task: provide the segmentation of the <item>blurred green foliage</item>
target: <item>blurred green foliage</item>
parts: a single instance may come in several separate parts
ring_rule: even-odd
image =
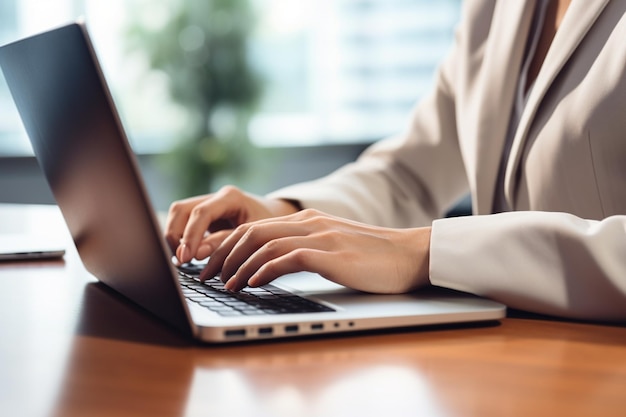
[[[226,174],[234,177],[246,171],[247,162],[254,150],[248,139],[248,123],[260,93],[260,79],[249,65],[247,42],[255,23],[253,11],[247,0],[160,0],[169,2],[169,13],[166,23],[157,29],[140,24],[141,19],[134,19],[127,38],[132,49],[145,51],[152,69],[165,73],[169,80],[169,88],[172,99],[186,110],[189,122],[186,131],[182,132],[173,151],[165,155],[166,162],[175,177],[178,187],[177,198],[209,192],[217,177]]]

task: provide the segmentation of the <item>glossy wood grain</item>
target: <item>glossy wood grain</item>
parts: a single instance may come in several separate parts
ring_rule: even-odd
[[[626,327],[568,322],[519,315],[483,326],[454,326],[242,345],[220,346],[201,345],[185,339],[95,280],[85,271],[70,243],[63,261],[0,264],[0,415],[10,416],[444,416],[623,416],[626,409]],[[0,233],[23,231],[68,237],[55,207],[0,206]]]

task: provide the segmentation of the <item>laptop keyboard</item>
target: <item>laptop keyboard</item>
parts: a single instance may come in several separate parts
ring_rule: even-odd
[[[224,288],[224,284],[218,279],[207,280],[203,283],[184,272],[178,272],[183,294],[187,299],[223,316],[308,313],[336,311],[327,306],[296,295],[270,284],[256,288],[248,287],[236,293],[230,292]]]

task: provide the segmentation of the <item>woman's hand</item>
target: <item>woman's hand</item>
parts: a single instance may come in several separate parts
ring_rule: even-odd
[[[231,232],[214,251],[206,267],[200,276],[201,281],[220,274],[228,290],[237,291],[247,286],[262,286],[285,274],[301,271],[315,272],[332,281],[362,291],[377,293],[400,293],[412,290],[428,284],[430,228],[406,229],[393,229],[370,226],[331,216],[314,210],[308,209],[283,217],[244,223]]]
[[[194,258],[203,259],[210,255],[231,232],[236,227],[249,222],[293,213],[299,210],[295,205],[283,200],[273,200],[251,195],[231,186],[223,188],[216,193],[182,200],[173,203],[170,208],[167,219],[165,235],[167,241],[181,263],[188,262]]]

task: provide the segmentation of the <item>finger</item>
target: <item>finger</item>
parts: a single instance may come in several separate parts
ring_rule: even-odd
[[[168,244],[173,251],[175,251],[179,245],[181,239],[183,235],[184,229],[187,223],[191,209],[201,201],[207,197],[205,196],[199,196],[177,201],[171,204],[167,216],[165,229],[164,233]]]
[[[203,281],[216,275],[222,271],[221,278],[225,282],[235,273],[239,266],[250,254],[269,240],[290,235],[302,235],[307,234],[306,230],[311,231],[325,227],[315,220],[326,218],[331,218],[314,210],[306,210],[277,218],[268,218],[241,225],[234,230],[230,236],[226,237],[214,251],[207,265],[199,278]],[[239,255],[234,255],[229,259],[230,269],[223,272],[225,260],[235,251],[235,246],[244,243],[248,246],[238,246]],[[255,237],[257,235],[261,235],[261,230],[271,231],[273,227],[274,232],[266,234],[264,239]],[[249,248],[252,241],[252,249]],[[248,236],[244,239],[246,232]]]
[[[201,242],[196,253],[195,258],[201,260],[199,259],[204,259],[212,255],[215,250],[233,231],[232,229],[230,230],[223,230],[216,232],[211,233],[206,236]]]
[[[267,250],[282,253],[285,249],[281,247],[281,240],[285,238],[309,235],[310,232],[303,223],[285,222],[280,221],[276,222],[248,225],[244,234],[237,240],[225,259],[222,266],[222,278],[227,280],[240,270],[242,265],[252,257],[259,255],[259,250],[265,247],[267,252]],[[263,262],[262,256],[263,252],[262,250],[260,262]]]
[[[305,248],[312,250],[322,250],[328,244],[324,240],[317,237],[303,236],[290,236],[269,241],[255,252],[249,256],[237,270],[231,278],[223,272],[222,276],[226,279],[226,289],[243,288],[247,285],[249,279],[265,264],[296,250]]]
[[[305,271],[314,272],[318,273],[327,278],[334,276],[325,269],[327,264],[337,254],[316,249],[300,248],[265,263],[247,280],[246,285],[253,287],[265,285],[282,276],[287,274]]]
[[[300,248],[266,263],[248,279],[246,285],[253,287],[263,286],[282,276],[303,271],[316,273],[328,280],[353,289],[368,292],[388,292],[385,285],[381,286],[378,284],[385,281],[376,279],[380,274],[371,269],[355,273],[354,268],[345,262],[344,256],[341,252],[304,248]],[[239,284],[236,290],[241,290],[246,286]]]
[[[239,205],[234,206],[231,200],[223,198],[217,194],[211,196],[195,206],[191,211],[180,242],[186,246],[186,250],[180,251],[183,257],[180,261],[187,262],[193,258],[196,253],[204,234],[216,220],[232,217],[236,211],[240,209]]]
[[[222,271],[225,260],[229,256],[236,245],[242,238],[252,224],[245,224],[236,228],[230,235],[225,237],[221,243],[213,252],[205,268],[199,276],[200,282],[217,275]],[[227,278],[223,273],[221,279],[225,282]]]
[[[283,237],[290,236],[299,236],[307,233],[300,223],[273,220],[269,221],[262,220],[257,222],[245,224],[240,226],[233,231],[231,235],[225,238],[222,243],[213,253],[204,271],[200,276],[200,281],[216,275],[221,272],[222,281],[226,282],[238,270],[241,264],[257,250],[262,246],[269,241]]]
[[[217,275],[221,272],[224,261],[238,240],[240,239],[244,232],[245,226],[240,226],[233,231],[227,236],[224,237],[224,238],[218,247],[214,249],[206,266],[199,276],[200,281],[202,282]]]

